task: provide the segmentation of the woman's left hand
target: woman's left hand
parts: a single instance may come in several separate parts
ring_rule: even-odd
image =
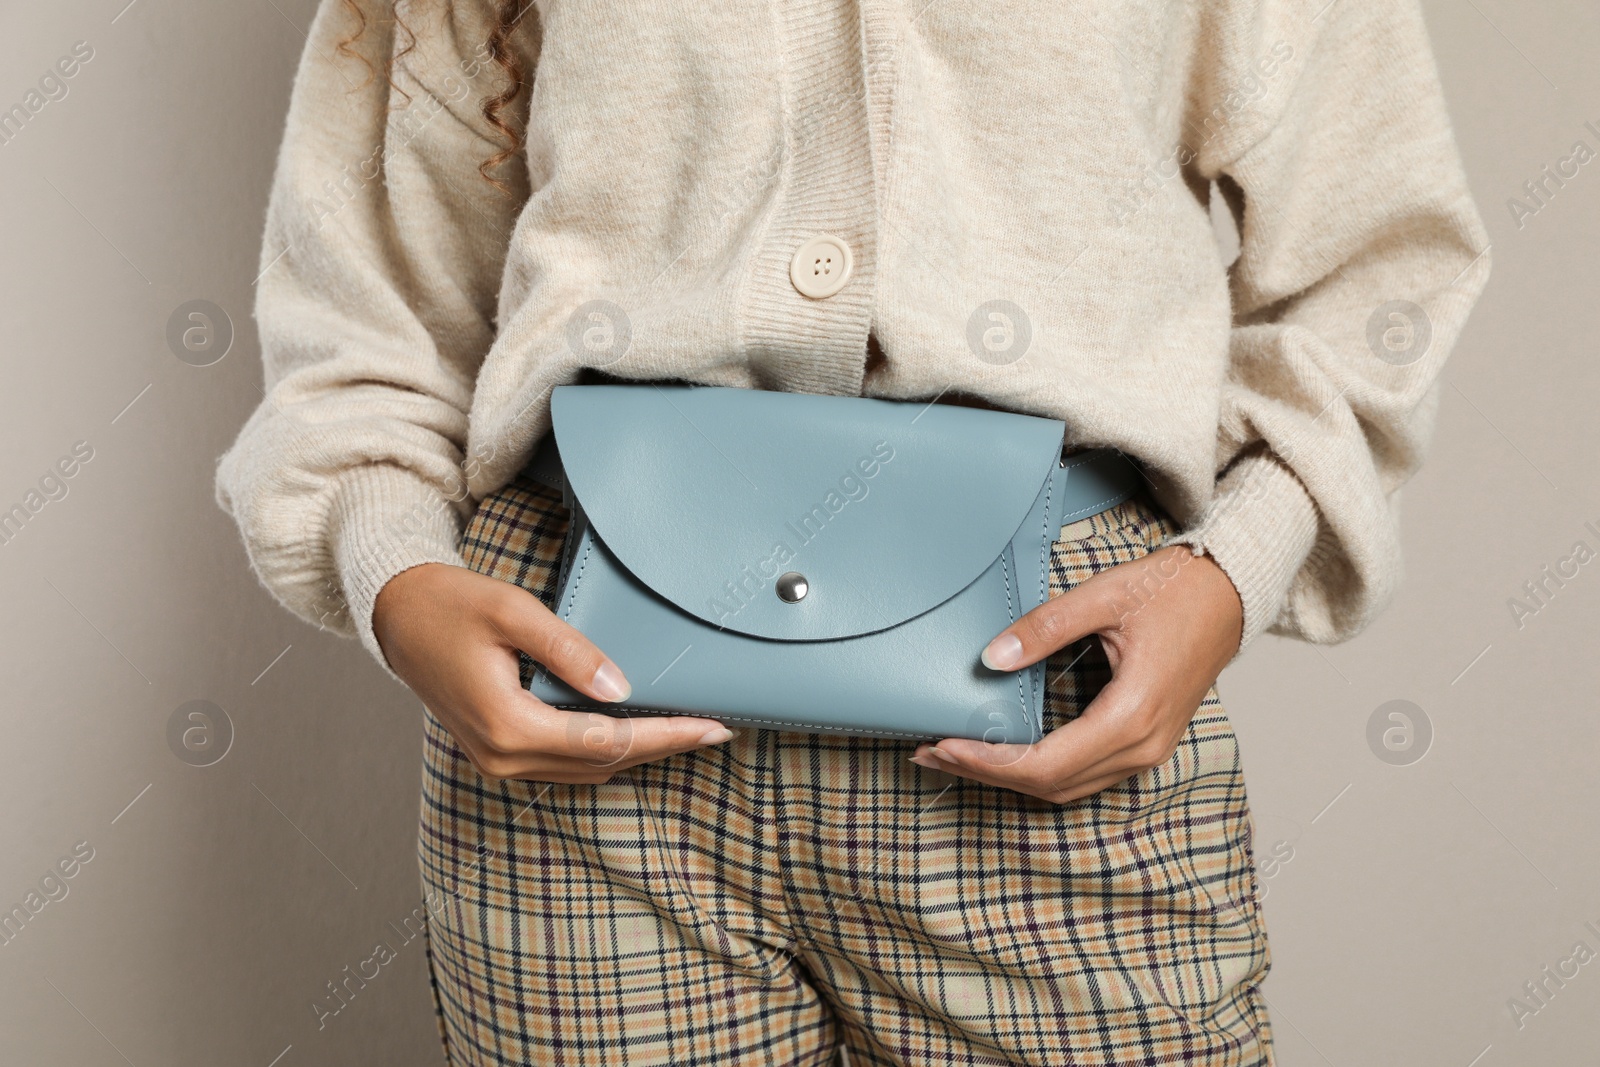
[[[982,656],[990,670],[1021,670],[1090,634],[1099,633],[1113,676],[1081,714],[1032,745],[998,744],[955,737],[919,746],[911,762],[1062,803],[1089,795],[1169,761],[1218,674],[1238,650],[1242,627],[1242,605],[1231,581],[1211,557],[1194,555],[1186,545],[1173,545],[1092,576],[1022,617],[991,641]]]

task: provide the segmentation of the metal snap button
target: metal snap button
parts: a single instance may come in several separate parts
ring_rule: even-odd
[[[796,603],[804,598],[809,590],[809,583],[805,576],[797,572],[786,572],[777,579],[775,585],[775,590],[780,599],[788,603]]]

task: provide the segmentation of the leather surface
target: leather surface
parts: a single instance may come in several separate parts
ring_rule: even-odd
[[[841,638],[893,627],[947,600],[988,569],[1018,530],[1061,452],[1064,425],[1058,421],[962,407],[736,389],[643,385],[558,387],[551,398],[554,427],[568,479],[605,546],[650,589],[706,622],[749,635],[792,641]],[[773,593],[773,582],[784,572],[801,572],[810,584],[805,598],[791,605]]]
[[[706,715],[732,725],[912,738],[965,737],[1024,743],[1040,738],[1044,664],[1009,674],[991,672],[978,659],[987,640],[1047,597],[1050,546],[1062,524],[1114,505],[1137,490],[1137,474],[1115,453],[1094,450],[1058,463],[1064,426],[1058,422],[972,408],[715,388],[643,385],[560,387],[552,398],[559,462],[549,441],[528,468],[543,481],[565,480],[574,511],[556,611],[618,662],[634,687],[626,705],[598,705],[540,669],[529,688],[552,706],[616,713],[624,709]],[[806,574],[812,590],[794,605],[776,596],[771,578],[790,569]],[[830,516],[811,527],[791,522],[814,499]],[[724,626],[707,620],[720,593]],[[772,550],[786,535],[791,556]]]

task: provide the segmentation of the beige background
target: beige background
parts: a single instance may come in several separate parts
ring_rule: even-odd
[[[0,154],[0,333],[6,348],[0,408],[0,509],[12,505],[81,440],[94,456],[0,554],[5,732],[0,785],[0,906],[9,910],[82,840],[94,855],[0,954],[0,1062],[99,1065],[439,1064],[421,943],[402,944],[392,929],[420,902],[412,839],[419,785],[417,705],[353,644],[310,629],[276,608],[248,571],[233,527],[212,503],[212,466],[259,397],[260,370],[249,313],[265,196],[289,85],[314,0],[42,2],[0,2],[0,108],[12,105],[80,39],[95,55]],[[1582,1],[1430,0],[1426,6],[1468,169],[1494,241],[1494,279],[1450,365],[1432,461],[1405,493],[1408,582],[1389,612],[1355,642],[1321,649],[1266,636],[1220,683],[1242,738],[1258,826],[1262,881],[1275,965],[1267,986],[1283,1065],[1436,1064],[1455,1067],[1592,1062],[1600,1022],[1600,962],[1585,965],[1519,1028],[1506,1003],[1584,942],[1600,953],[1600,656],[1600,562],[1589,562],[1519,629],[1506,602],[1581,539],[1600,550],[1600,499],[1594,251],[1600,228],[1600,162],[1589,164],[1519,228],[1505,202],[1581,139],[1600,150],[1599,12]],[[175,359],[163,336],[174,308],[199,297],[222,306],[238,330],[231,353],[204,369]],[[199,698],[223,707],[237,732],[226,758],[205,769],[179,762],[165,739],[173,709]],[[1427,756],[1406,767],[1382,762],[1366,741],[1372,712],[1395,698],[1416,702],[1435,731]],[[311,1002],[383,939],[399,956],[321,1031]]]

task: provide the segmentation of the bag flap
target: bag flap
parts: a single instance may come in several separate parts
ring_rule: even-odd
[[[829,640],[884,630],[930,610],[970,584],[1000,556],[1033,506],[1060,456],[1065,427],[1060,421],[966,407],[727,388],[643,385],[558,386],[551,397],[554,433],[568,483],[599,539],[634,577],[684,611],[735,633],[780,640]],[[803,574],[806,593],[793,603],[777,593],[781,575]],[[581,558],[571,580],[581,588]]]

